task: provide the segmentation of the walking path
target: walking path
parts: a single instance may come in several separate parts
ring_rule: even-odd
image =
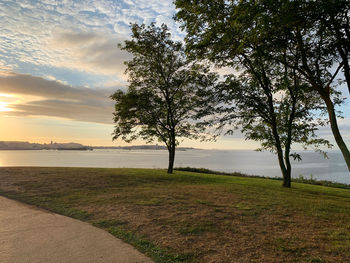
[[[5,198],[0,196],[0,262],[3,263],[92,263],[134,263],[138,262],[147,263],[152,261],[134,248],[102,230],[94,227],[86,223],[70,218],[49,212]]]

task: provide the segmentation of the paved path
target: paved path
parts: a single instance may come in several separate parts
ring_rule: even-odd
[[[139,252],[134,248],[102,230],[80,221],[32,207],[0,196],[0,263],[97,263],[107,263],[152,262],[151,260]]]

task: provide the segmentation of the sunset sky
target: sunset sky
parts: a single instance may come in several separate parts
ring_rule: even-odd
[[[111,135],[113,128],[112,116],[113,102],[108,98],[116,89],[125,89],[127,85],[123,62],[131,57],[128,54],[119,50],[116,45],[130,36],[129,23],[133,22],[149,24],[154,21],[159,24],[165,23],[171,28],[174,39],[182,39],[184,35],[172,18],[175,12],[172,0],[116,0],[112,1],[102,0],[56,1],[52,0],[36,1],[25,0],[19,1],[7,1],[1,0],[0,6],[0,140],[9,140],[37,142],[43,143],[52,141],[63,142],[76,142],[88,145],[127,145],[120,141],[112,142]],[[236,135],[219,138],[218,142],[204,143],[185,140],[182,145],[202,148],[235,149],[254,149],[259,144],[244,141],[243,136],[238,133]],[[345,140],[350,144],[350,105],[347,101],[342,109],[345,118],[340,121],[340,127]],[[320,135],[333,141],[329,127],[325,127],[320,130]],[[345,97],[350,97],[346,89],[342,88]],[[141,140],[133,144],[144,144]]]

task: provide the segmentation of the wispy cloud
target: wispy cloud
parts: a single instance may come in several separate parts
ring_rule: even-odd
[[[73,68],[79,70],[83,70],[97,74],[116,75],[120,78],[122,78],[125,70],[124,61],[128,60],[132,57],[127,52],[120,50],[117,46],[117,44],[125,40],[123,39],[113,38],[98,32],[66,31],[61,30],[54,33],[49,45],[52,49],[60,52],[61,57],[60,61],[56,61],[55,63],[57,67],[64,67]]]
[[[79,121],[90,122],[102,123],[107,124],[112,124],[112,114],[113,106],[109,103],[94,103],[86,103],[86,101],[77,101],[55,100],[40,100],[38,101],[32,101],[25,104],[17,104],[12,107],[13,111],[7,112],[6,115],[9,116],[43,116],[56,117],[73,120]]]
[[[29,0],[16,2],[16,1],[0,1],[0,58],[8,65],[18,65],[22,63],[52,67],[61,67],[90,72],[96,74],[116,75],[121,79],[123,75],[123,61],[129,57],[117,48],[117,43],[126,39],[130,35],[129,22],[147,23],[153,22],[167,22],[177,36],[180,32],[177,25],[172,19],[175,10],[171,0],[161,1],[148,1],[140,0],[136,1],[126,0],[111,1],[107,0],[94,1],[90,0],[66,1],[57,1],[45,0],[39,1]],[[21,67],[17,66],[14,70],[21,71]]]
[[[44,116],[53,116],[75,120],[104,123],[112,123],[113,102],[108,98],[115,89],[125,86],[124,61],[130,59],[130,55],[118,49],[117,44],[128,38],[130,34],[129,23],[134,22],[148,24],[152,22],[167,23],[173,31],[175,36],[180,36],[180,31],[177,24],[171,19],[175,11],[172,0],[161,1],[151,0],[101,0],[97,1],[91,0],[58,1],[52,0],[25,0],[21,1],[3,0],[0,4],[0,93],[17,94],[18,98],[7,102],[13,110],[5,115]],[[102,87],[100,88],[85,88],[87,87]]]
[[[39,77],[32,76],[27,74],[19,74],[13,73],[6,76],[0,76],[0,93],[9,94],[15,94],[24,97],[35,98],[35,100],[24,100],[20,103],[16,103],[10,104],[12,111],[3,114],[15,116],[51,116],[82,121],[112,124],[113,101],[108,97],[114,92],[115,88],[100,88],[96,89],[81,87],[73,87],[53,80],[49,80]]]

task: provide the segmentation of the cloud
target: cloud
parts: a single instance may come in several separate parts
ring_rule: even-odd
[[[0,76],[0,93],[7,94],[15,94],[25,98],[31,98],[35,97],[35,100],[31,99],[25,99],[18,103],[13,103],[8,106],[13,110],[10,112],[6,112],[6,115],[15,116],[52,116],[81,121],[112,124],[113,101],[109,97],[117,88],[100,88],[96,89],[81,87],[73,87],[54,80],[50,80],[26,74],[11,73],[10,75],[4,76]]]
[[[44,79],[44,78],[34,76],[27,74],[12,73],[6,76],[0,76],[0,92],[4,93],[17,94],[31,95],[36,96],[57,98],[72,99],[95,99],[99,98],[106,97],[109,91],[105,89],[99,89],[99,90],[82,87],[73,87],[64,84],[57,81]]]
[[[32,101],[25,104],[19,104],[12,106],[13,111],[5,113],[9,116],[44,116],[57,117],[74,120],[88,122],[102,123],[107,124],[112,124],[112,119],[113,105],[110,103],[100,103],[100,104],[83,101],[75,101],[55,100],[41,100],[37,101]]]
[[[33,1],[0,1],[0,40],[2,44],[0,48],[0,58],[8,65],[20,65],[12,69],[21,71],[21,62],[35,66],[58,67],[89,72],[94,74],[113,75],[122,78],[124,69],[123,61],[129,58],[115,46],[119,43],[130,36],[129,22],[135,22],[148,24],[153,21],[167,22],[177,36],[180,31],[177,24],[171,18],[176,10],[171,0],[162,1],[150,0],[120,0],[116,1],[108,0],[96,0],[54,1],[49,0]]]
[[[0,59],[0,75],[5,75],[12,70],[13,70],[13,65],[9,65],[5,63],[7,62],[4,62],[4,61]]]
[[[51,48],[54,49],[62,54],[62,58],[56,62],[56,66],[59,67],[74,68],[74,69],[87,71],[95,74],[116,75],[120,78],[124,78],[124,74],[125,68],[124,61],[129,60],[132,56],[128,53],[117,48],[117,44],[123,42],[125,39],[121,39],[109,37],[99,32],[63,31],[54,32],[50,44]]]
[[[98,40],[99,36],[98,34],[90,32],[82,32],[66,31],[62,31],[57,34],[55,41],[57,41],[57,46],[64,46],[62,47],[69,46],[75,46],[82,45],[84,46],[93,42],[97,40]]]

